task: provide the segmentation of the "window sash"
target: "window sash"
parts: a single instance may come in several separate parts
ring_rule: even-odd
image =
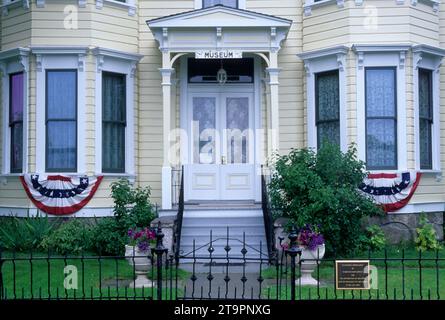
[[[432,70],[422,69],[419,68],[418,75],[419,80],[418,83],[419,100],[418,104],[419,108],[419,151],[420,169],[432,169],[432,146],[433,112],[433,97],[432,74]],[[427,76],[427,88],[423,88],[424,83],[420,77]],[[422,101],[423,95],[426,91],[426,104]],[[428,109],[426,111],[421,109],[425,107]]]
[[[239,8],[239,0],[202,0],[202,8],[206,8],[211,7],[217,5],[223,5],[229,7],[235,8]]]
[[[45,168],[46,172],[77,172],[77,155],[78,151],[77,148],[78,140],[77,136],[78,132],[77,123],[78,101],[78,77],[76,69],[50,69],[46,71],[46,122],[46,161]],[[74,100],[72,114],[72,116],[58,117],[52,117],[49,111],[49,94],[58,94],[58,92],[54,93],[51,93],[48,83],[49,75],[52,73],[59,73],[74,73],[74,92],[73,96]],[[68,145],[64,147],[65,153],[58,159],[55,158],[57,148],[50,148],[51,143],[57,144],[56,136],[48,134],[52,127],[62,123],[66,124],[67,128],[71,128],[69,124],[74,124],[72,134],[74,137],[74,141],[69,141]],[[54,164],[58,162],[68,164],[65,166],[59,166]],[[57,136],[57,139],[62,139],[64,136]],[[66,134],[69,130],[62,132]]]
[[[339,73],[337,69],[332,71],[323,72],[315,74],[315,100],[316,116],[317,144],[318,149],[321,147],[323,140],[328,139],[332,143],[340,144],[340,111],[339,82]],[[327,117],[321,117],[320,100],[320,80],[324,77],[328,77],[330,76],[336,76],[336,97],[333,98],[336,99],[335,113]],[[322,136],[322,131],[330,128],[331,132],[334,127],[335,136],[330,135],[330,137]]]
[[[395,67],[367,67],[365,70],[365,115],[366,119],[365,123],[366,153],[366,167],[370,170],[396,170],[398,166],[398,155],[397,132],[397,72]],[[392,111],[393,115],[369,116],[368,96],[370,89],[368,81],[368,71],[375,71],[377,70],[387,71],[391,69],[393,77],[393,97],[394,101],[393,104],[394,108]],[[380,159],[374,159],[370,154],[371,151],[380,151],[387,154],[388,150],[385,150],[385,142],[380,143],[376,150],[370,150],[374,146],[369,142],[370,134],[370,123],[378,121],[380,120],[382,125],[388,125],[392,119],[393,127],[393,132],[392,146],[393,144],[392,152],[395,156],[390,161],[384,156]],[[385,162],[392,162],[392,164],[385,164]],[[376,161],[374,164],[372,160]],[[373,110],[374,114],[375,110]]]
[[[102,158],[102,172],[111,173],[125,173],[126,159],[125,160],[126,140],[126,128],[127,124],[126,117],[126,79],[124,74],[113,73],[109,72],[103,72],[102,75]],[[117,86],[117,88],[106,88],[107,84]],[[112,108],[108,110],[105,108]]]
[[[24,75],[22,71],[18,73],[10,74],[9,79],[9,110],[10,144],[10,173],[21,173],[23,170],[23,117],[24,107],[23,103],[24,99]]]

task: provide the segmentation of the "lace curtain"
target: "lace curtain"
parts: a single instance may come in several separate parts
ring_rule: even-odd
[[[65,70],[61,71],[47,71],[47,108],[46,112],[47,122],[47,148],[46,163],[47,171],[65,171],[69,172],[76,171],[77,159],[77,71],[71,70]]]
[[[125,172],[125,141],[126,119],[126,84],[124,75],[108,73],[103,73],[102,87],[103,92],[102,105],[102,167],[104,172],[122,173]]]
[[[396,100],[395,69],[391,68],[368,68],[366,71],[366,121],[367,165],[368,169],[397,169],[396,132],[397,129],[396,124]]]
[[[316,93],[317,109],[316,119],[317,125],[317,135],[318,147],[320,147],[324,140],[334,144],[340,144],[340,132],[339,109],[339,78],[337,70],[336,72],[322,73],[317,75],[316,81],[317,81],[316,87],[317,87]]]

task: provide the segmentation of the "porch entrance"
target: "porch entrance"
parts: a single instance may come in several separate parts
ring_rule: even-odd
[[[231,92],[229,88],[216,87],[212,88],[206,87],[205,90],[190,90],[187,104],[189,133],[189,164],[185,166],[185,201],[202,200],[255,200],[255,152],[254,97],[253,92]]]

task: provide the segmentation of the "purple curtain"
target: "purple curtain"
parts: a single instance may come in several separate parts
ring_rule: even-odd
[[[9,111],[10,119],[11,141],[11,172],[22,172],[23,154],[23,106],[24,92],[23,73],[18,73],[10,75],[10,113]]]

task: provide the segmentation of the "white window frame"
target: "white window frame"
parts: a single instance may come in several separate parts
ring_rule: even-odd
[[[413,47],[413,84],[414,92],[413,96],[414,100],[414,123],[415,157],[415,169],[422,172],[429,173],[441,173],[441,166],[440,133],[440,68],[442,60],[445,55],[445,50],[425,45],[417,45]],[[428,170],[420,169],[420,148],[419,125],[419,84],[418,82],[419,68],[432,71],[432,85],[433,107],[432,143],[432,169]]]
[[[307,110],[307,137],[308,147],[316,151],[317,149],[317,138],[316,115],[315,83],[316,79],[315,74],[330,71],[338,70],[339,78],[339,95],[340,147],[343,152],[346,152],[348,148],[347,133],[347,120],[346,99],[347,95],[346,76],[346,57],[350,48],[344,46],[338,46],[332,48],[309,52],[297,55],[304,61],[306,72],[306,88]]]
[[[407,156],[408,152],[407,148],[406,91],[406,73],[405,62],[407,53],[411,46],[403,44],[401,45],[354,45],[353,48],[357,56],[356,78],[357,110],[357,144],[358,158],[363,161],[366,161],[366,134],[365,130],[358,130],[366,127],[365,101],[365,69],[368,67],[396,67],[397,97],[397,169],[391,170],[369,170],[372,172],[382,172],[407,171]]]
[[[96,58],[96,69],[95,102],[95,129],[96,133],[95,138],[95,171],[96,175],[116,176],[135,177],[135,152],[134,129],[135,125],[134,118],[134,106],[135,76],[137,64],[142,58],[142,55],[126,53],[102,48],[96,48],[92,51]],[[126,79],[126,118],[125,141],[125,173],[103,173],[102,170],[102,71],[124,74]]]
[[[25,48],[19,48],[6,51],[0,53],[0,70],[2,74],[1,80],[2,82],[2,94],[3,98],[2,111],[2,134],[3,132],[2,164],[1,175],[4,176],[12,175],[10,176],[20,175],[23,173],[27,173],[28,165],[28,132],[29,106],[28,102],[29,86],[29,49]],[[11,144],[10,140],[11,136],[9,124],[9,118],[10,98],[9,94],[10,88],[10,74],[18,73],[23,71],[23,148],[22,173],[11,173],[10,162],[11,154],[10,152]]]
[[[195,9],[202,9],[203,7],[203,0],[194,0],[195,5]],[[246,0],[238,0],[238,9],[246,9]]]
[[[36,173],[46,174],[46,125],[45,121],[46,117],[46,70],[51,69],[77,69],[77,168],[77,172],[59,173],[70,175],[86,175],[86,139],[85,135],[86,129],[86,82],[85,61],[88,50],[88,47],[31,47],[32,52],[36,57],[36,160]],[[54,175],[56,173],[52,172],[50,174]]]
[[[96,9],[101,10],[103,9],[104,4],[116,7],[121,8],[128,10],[128,15],[131,16],[135,16],[137,8],[136,3],[135,5],[135,0],[125,0],[125,2],[123,2],[112,0],[96,0]],[[87,1],[85,0],[79,0],[79,2],[82,1]]]

